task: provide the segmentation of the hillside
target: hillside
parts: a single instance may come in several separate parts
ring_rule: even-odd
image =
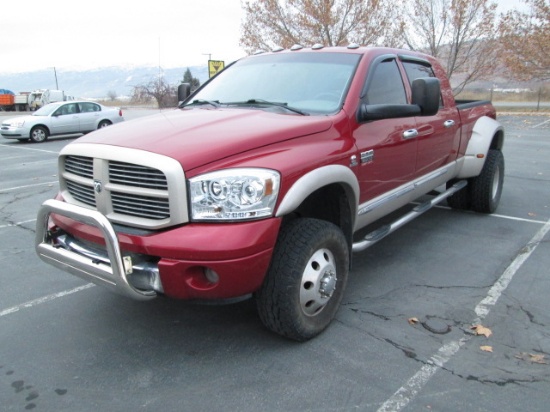
[[[159,67],[135,67],[131,68],[115,67],[106,67],[108,68],[93,69],[85,71],[67,71],[57,70],[57,78],[59,89],[64,91],[69,95],[78,98],[105,98],[110,91],[114,91],[119,96],[131,96],[133,86],[144,84],[158,77],[159,73]],[[8,89],[15,93],[28,92],[38,89],[56,89],[56,83],[54,69],[48,69],[39,71],[20,73],[0,74],[0,89]],[[187,67],[168,69],[161,69],[161,73],[169,84],[176,85],[180,83]],[[190,67],[191,74],[200,80],[201,84],[208,79],[207,65]]]

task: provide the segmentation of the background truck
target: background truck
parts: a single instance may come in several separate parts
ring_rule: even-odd
[[[68,100],[63,90],[38,89],[30,93],[28,97],[28,105],[30,110],[36,110],[47,104],[57,102]]]
[[[456,102],[441,64],[429,56],[405,50],[349,46],[345,48],[299,48],[247,57],[232,64],[189,96],[189,86],[180,86],[180,108],[94,132],[64,147],[59,158],[60,193],[39,208],[35,249],[42,260],[75,275],[135,299],[148,300],[160,295],[180,299],[233,301],[253,296],[262,322],[273,332],[302,342],[324,331],[337,311],[345,289],[353,253],[360,252],[445,199],[451,207],[491,214],[499,205],[504,179],[504,131],[490,102]]]
[[[0,111],[24,111],[28,110],[29,106],[28,102],[29,94],[28,92],[24,92],[19,94],[16,94],[9,90],[4,89],[0,89]]]
[[[5,89],[0,89],[0,110],[7,111],[21,111],[36,110],[47,104],[61,101],[74,100],[74,98],[66,95],[64,91],[60,90],[39,89],[31,92],[24,92],[17,94]]]

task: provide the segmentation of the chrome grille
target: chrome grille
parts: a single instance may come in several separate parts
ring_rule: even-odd
[[[109,179],[111,183],[115,183],[127,186],[138,187],[159,190],[167,190],[168,188],[166,177],[162,171],[150,167],[115,161],[109,161]]]
[[[83,177],[93,179],[93,158],[86,157],[80,156],[65,156],[65,170],[76,175]]]
[[[84,185],[73,181],[67,180],[67,187],[71,195],[77,200],[88,205],[96,207],[95,193],[94,195],[94,188],[89,186]]]
[[[112,192],[111,195],[113,210],[118,213],[152,219],[165,219],[170,217],[169,203],[168,199],[164,199],[156,197],[143,196],[124,193]]]
[[[64,170],[63,177],[67,191],[74,200],[97,209],[111,217],[110,213],[116,214],[116,221],[131,221],[136,218],[149,219],[152,226],[156,225],[154,222],[172,218],[170,208],[168,180],[164,172],[153,167],[118,161],[84,156],[68,155],[64,157]]]

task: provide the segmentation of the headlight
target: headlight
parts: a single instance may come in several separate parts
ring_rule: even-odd
[[[15,120],[8,123],[6,124],[11,127],[15,127],[19,128],[24,126],[25,122],[26,121],[16,120]]]
[[[191,217],[192,221],[226,220],[230,221],[241,220],[249,220],[272,216],[277,198],[280,180],[280,176],[278,172],[266,169],[229,169],[206,174],[190,179]]]

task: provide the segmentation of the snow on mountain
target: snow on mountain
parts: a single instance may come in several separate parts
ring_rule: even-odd
[[[118,96],[131,96],[134,86],[145,84],[159,77],[159,67],[107,67],[105,68],[91,69],[86,71],[45,69],[40,71],[16,73],[0,73],[0,88],[10,90],[16,93],[29,92],[38,89],[57,89],[64,90],[66,94],[78,98],[106,98],[109,92],[113,91]],[[160,69],[160,73],[165,79],[168,84],[178,85],[182,80],[187,67]],[[202,85],[208,78],[208,71],[206,66],[195,66],[189,68],[193,76],[199,79]]]

